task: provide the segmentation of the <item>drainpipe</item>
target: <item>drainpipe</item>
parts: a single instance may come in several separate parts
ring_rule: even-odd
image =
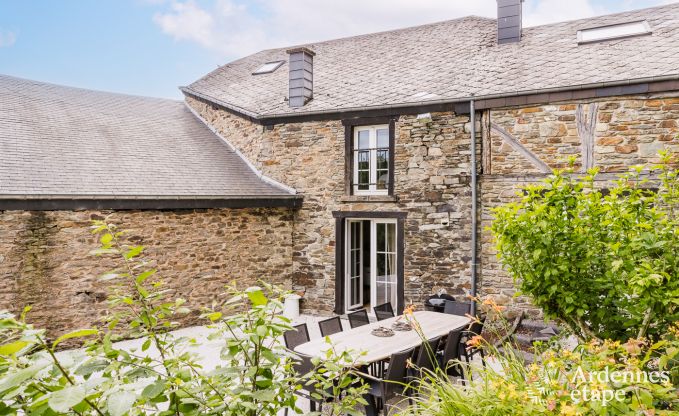
[[[475,298],[477,294],[477,171],[476,148],[475,108],[473,98],[470,102],[471,142],[471,189],[472,207],[471,226],[472,230],[471,237],[471,296]],[[476,302],[472,300],[471,309],[471,314],[476,315]]]

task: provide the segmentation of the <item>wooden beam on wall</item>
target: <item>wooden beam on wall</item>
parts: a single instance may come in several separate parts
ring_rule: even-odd
[[[577,131],[581,141],[582,163],[582,172],[585,172],[594,166],[594,138],[598,112],[598,103],[590,103],[587,114],[585,114],[584,104],[578,104],[576,111],[576,121]]]
[[[545,173],[551,173],[551,168],[534,154],[520,143],[520,142],[504,129],[492,121],[490,123],[492,131],[499,135],[507,143],[519,153],[532,163],[536,168]]]

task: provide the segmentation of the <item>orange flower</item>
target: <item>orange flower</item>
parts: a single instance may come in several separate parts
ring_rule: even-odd
[[[491,297],[487,297],[483,302],[482,304],[489,307],[492,310],[497,313],[500,313],[506,309],[506,307],[504,306],[498,305],[495,300]]]
[[[484,339],[481,335],[476,335],[467,341],[467,343],[468,349],[480,347]]]
[[[407,315],[411,316],[413,314],[415,307],[414,303],[409,305],[407,305],[404,309],[404,315]]]

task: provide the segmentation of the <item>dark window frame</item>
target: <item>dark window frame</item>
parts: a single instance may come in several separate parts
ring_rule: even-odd
[[[397,227],[397,285],[398,289],[397,300],[398,304],[395,308],[397,315],[403,313],[405,288],[404,285],[404,265],[405,239],[404,226],[408,213],[401,211],[332,211],[336,224],[335,249],[335,307],[334,312],[339,315],[345,314],[345,267],[346,245],[345,237],[346,219],[356,218],[371,219],[396,219]]]
[[[389,181],[387,191],[388,196],[394,196],[394,176],[395,168],[394,164],[395,158],[395,127],[396,117],[372,117],[368,118],[355,118],[342,120],[345,130],[345,194],[350,196],[355,194],[353,190],[354,156],[353,158],[354,127],[378,125],[388,125],[389,145]]]

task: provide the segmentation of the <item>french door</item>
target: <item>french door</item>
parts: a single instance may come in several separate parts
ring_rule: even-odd
[[[369,286],[371,306],[390,302],[396,311],[398,307],[397,250],[397,221],[393,219],[348,219],[346,229],[346,256],[345,275],[346,310],[364,307],[364,287]],[[369,259],[369,268],[365,263]]]
[[[345,287],[346,287],[347,299],[346,309],[349,310],[363,307],[363,289],[364,275],[363,265],[364,261],[363,232],[363,222],[359,220],[349,220],[347,226],[347,240],[348,246],[346,251],[348,264],[345,269],[347,272]]]

